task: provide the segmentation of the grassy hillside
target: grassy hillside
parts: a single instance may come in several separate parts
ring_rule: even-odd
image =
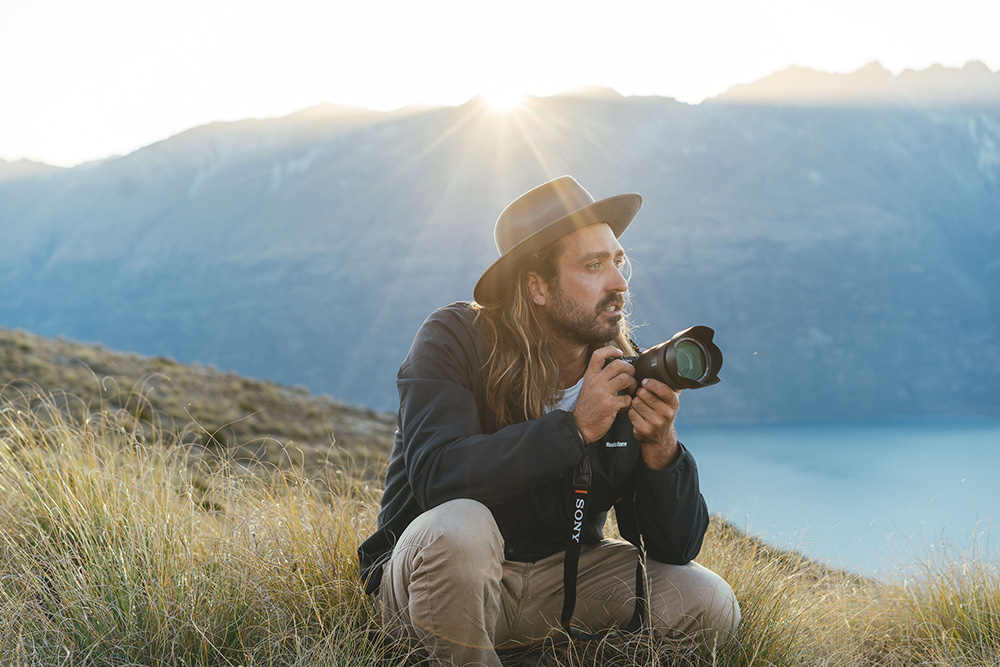
[[[19,394],[24,401],[41,392],[58,392],[67,408],[79,415],[95,409],[122,410],[138,418],[148,430],[154,425],[165,431],[182,433],[180,442],[214,452],[226,451],[245,466],[299,466],[311,475],[327,465],[344,465],[349,459],[353,465],[373,470],[380,459],[387,459],[395,426],[394,416],[340,403],[326,396],[313,395],[301,387],[289,387],[222,372],[210,367],[180,364],[164,357],[150,358],[111,351],[98,346],[40,337],[25,332],[0,329],[0,385],[8,402]]]
[[[0,395],[0,605],[0,664],[60,666],[81,665],[330,666],[383,667],[417,663],[417,658],[382,634],[373,605],[357,583],[356,547],[374,526],[379,496],[378,484],[329,464],[308,467],[310,456],[281,458],[282,467],[256,466],[273,474],[247,474],[246,446],[240,442],[190,444],[209,431],[179,423],[184,412],[221,419],[241,401],[287,391],[289,403],[266,403],[277,434],[288,415],[301,416],[316,398],[200,368],[183,368],[162,360],[172,380],[147,379],[138,386],[155,389],[148,401],[135,391],[117,389],[135,383],[109,375],[115,362],[137,369],[152,362],[93,350],[76,385],[87,397],[44,391],[35,384],[71,377],[87,349],[10,333],[1,347],[5,367],[11,353],[54,375],[11,381]],[[873,581],[826,568],[797,555],[773,549],[716,518],[698,560],[730,580],[743,608],[743,623],[733,643],[684,656],[660,639],[646,634],[613,636],[599,644],[553,645],[546,652],[558,665],[859,665],[996,665],[1000,660],[1000,573],[973,554],[925,564],[923,576],[899,584]],[[359,424],[385,424],[386,418],[331,404],[326,414],[339,444],[339,424],[352,414],[361,445],[377,449],[382,442]],[[167,386],[193,392],[184,400],[166,393]],[[177,414],[169,412],[175,401],[183,406]]]

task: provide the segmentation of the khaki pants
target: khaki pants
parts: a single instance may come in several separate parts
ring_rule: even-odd
[[[419,516],[401,535],[385,568],[380,588],[380,597],[385,624],[418,640],[438,663],[445,665],[482,665],[497,667],[501,664],[494,648],[516,647],[541,640],[558,628],[563,602],[563,552],[534,563],[504,561],[503,539],[490,512],[484,505],[466,498],[447,502]],[[729,585],[713,572],[693,562],[683,566],[667,565],[647,560],[650,623],[663,635],[691,643],[704,640],[722,642],[734,633],[740,619],[739,606]],[[605,540],[598,544],[584,547],[580,556],[574,626],[592,632],[629,623],[634,610],[637,549],[625,541]]]

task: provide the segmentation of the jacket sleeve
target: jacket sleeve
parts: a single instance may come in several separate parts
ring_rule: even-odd
[[[659,562],[670,564],[684,564],[694,559],[700,550],[709,521],[707,506],[700,489],[697,466],[691,453],[681,445],[681,456],[664,470],[653,470],[647,467],[640,457],[635,470],[632,491],[615,504],[620,532],[624,538],[637,545],[642,541],[649,556]]]
[[[511,425],[492,433],[484,432],[477,400],[482,401],[481,375],[483,363],[477,347],[480,339],[469,318],[453,309],[441,309],[430,316],[418,332],[397,377],[400,400],[399,425],[407,478],[417,503],[424,510],[456,498],[471,498],[488,505],[498,504],[548,480],[577,464],[585,451],[569,412],[556,410],[539,419]]]

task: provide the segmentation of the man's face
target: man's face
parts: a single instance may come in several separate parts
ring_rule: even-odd
[[[621,272],[625,262],[625,253],[608,224],[600,223],[574,231],[561,239],[562,248],[557,260],[558,276],[550,283],[541,282],[540,290],[543,296],[541,303],[546,320],[556,335],[572,343],[591,346],[611,341],[618,335],[623,317],[622,311],[628,284]]]

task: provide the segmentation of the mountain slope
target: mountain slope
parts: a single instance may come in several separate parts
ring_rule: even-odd
[[[604,91],[531,100],[514,114],[496,114],[477,99],[459,108],[416,109],[394,115],[321,108],[282,119],[216,124],[192,130],[127,156],[80,168],[0,180],[0,324],[188,361],[197,360],[384,410],[395,408],[394,375],[418,325],[434,307],[470,297],[476,278],[497,257],[491,233],[495,217],[513,197],[548,178],[572,173],[599,198],[633,190],[644,195],[643,208],[622,241],[633,260],[633,309],[642,345],[654,345],[693,323],[713,326],[726,357],[720,386],[684,394],[684,419],[737,421],[997,414],[1000,379],[1000,115],[997,106],[824,106],[714,102],[693,107],[662,98],[623,98]]]

